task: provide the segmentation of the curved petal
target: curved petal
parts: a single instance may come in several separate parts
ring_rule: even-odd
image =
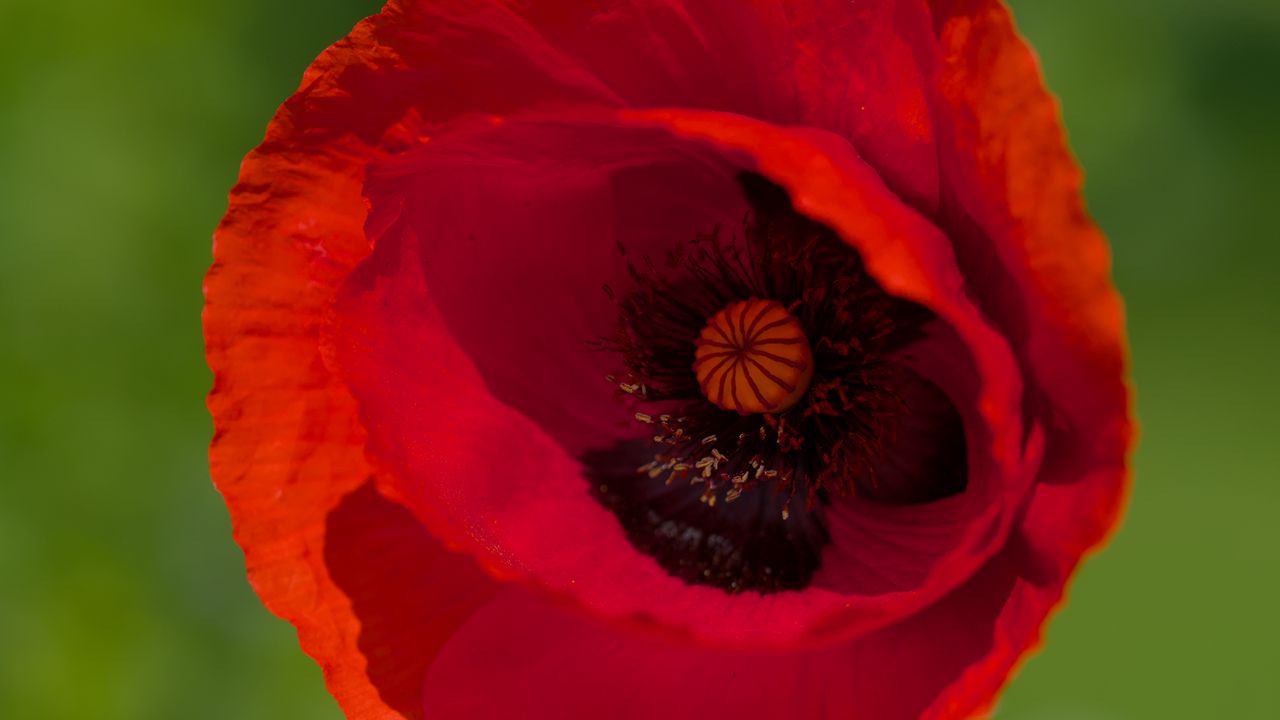
[[[360,194],[366,162],[400,147],[417,132],[404,116],[406,93],[377,83],[369,68],[396,66],[398,53],[379,40],[390,22],[386,16],[367,20],[317,60],[305,75],[302,88],[276,113],[262,145],[246,158],[227,213],[215,234],[214,263],[205,280],[204,326],[207,358],[215,380],[208,402],[216,427],[209,458],[213,480],[227,502],[237,542],[243,547],[250,583],[269,610],[296,626],[302,648],[322,666],[329,689],[352,718],[415,717],[421,674],[435,648],[488,592],[492,582],[467,559],[449,554],[399,507],[367,489],[371,471],[364,457],[364,436],[350,392],[327,371],[320,357],[319,331],[338,284],[369,250],[362,227],[365,210]],[[416,566],[422,573],[411,577],[390,567]],[[358,110],[348,103],[351,94],[363,96]],[[379,553],[379,562],[369,562],[364,553]]]
[[[938,207],[939,175],[931,108],[938,53],[927,6],[921,1],[879,0],[851,3],[840,0],[724,0],[692,3],[676,1],[532,4],[522,16],[550,42],[614,92],[623,106],[691,107],[727,111],[785,125],[806,125],[830,130],[848,138],[886,183],[915,207],[930,213]]]
[[[961,268],[979,290],[976,299],[1010,339],[1028,383],[1027,413],[1044,419],[1046,461],[1017,532],[1030,549],[1019,572],[1034,582],[1018,614],[1002,621],[1003,646],[970,672],[974,682],[997,687],[1039,638],[1038,625],[1026,616],[1046,617],[1061,600],[1064,586],[1083,556],[1100,545],[1117,525],[1129,487],[1128,455],[1135,435],[1127,378],[1127,358],[1122,303],[1111,279],[1108,243],[1086,213],[1081,192],[1082,176],[1068,150],[1055,101],[1045,88],[1033,53],[1018,36],[1006,7],[994,0],[936,0],[931,3],[943,59],[939,77],[939,156],[949,196],[944,199],[941,220],[953,239]]]
[[[992,519],[1004,517],[1023,500],[1028,483],[1040,466],[1042,448],[1040,428],[1034,428],[1025,449],[1021,476],[1007,476],[989,451],[994,433],[979,415],[980,399],[986,385],[969,358],[963,343],[949,326],[935,322],[929,325],[926,336],[904,350],[899,361],[937,388],[946,402],[958,412],[967,451],[961,455],[968,463],[958,470],[966,475],[965,491],[944,499],[924,504],[886,505],[858,497],[835,499],[827,515],[832,541],[816,582],[834,589],[855,587],[878,588],[885,592],[913,590],[937,581],[930,574],[977,567],[990,556],[990,540],[998,535],[999,524]],[[909,462],[939,448],[916,449],[903,448]],[[940,438],[933,434],[922,440],[936,444]]]
[[[918,208],[931,213],[938,205],[939,177],[931,107],[938,49],[923,0],[870,0],[853,4],[839,0],[716,0],[694,3],[677,0],[536,3],[398,0],[385,11],[397,19],[384,30],[383,41],[400,49],[406,74],[419,89],[418,112],[429,127],[468,112],[507,114],[542,102],[590,102],[619,107],[682,106],[733,112],[780,124],[822,127],[847,137],[893,189]]]
[[[720,226],[736,226],[748,210],[730,166],[709,152],[698,152],[660,131],[619,133],[611,115],[579,110],[570,124],[557,116],[521,116],[508,122],[478,117],[452,124],[430,142],[371,167],[365,191],[372,208],[371,227],[395,226],[413,229],[416,264],[450,335],[482,373],[487,390],[537,423],[573,457],[635,435],[634,406],[620,401],[618,386],[605,377],[621,371],[617,356],[601,350],[598,342],[613,331],[619,310],[608,294],[629,286],[631,267],[662,262],[672,249]],[[377,251],[368,263],[392,265],[396,248]],[[383,232],[379,243],[403,244],[403,236]]]
[[[500,588],[467,557],[446,550],[406,508],[379,495],[371,481],[344,498],[325,519],[324,564],[332,580],[347,601],[325,608],[332,616],[350,625],[343,634],[331,636],[326,654],[343,655],[358,654],[358,658],[328,665],[331,690],[341,699],[348,717],[365,718],[388,716],[387,707],[402,717],[418,716],[417,688],[440,648],[468,618]],[[369,691],[369,684],[377,692],[376,699]]]
[[[1039,459],[1033,448],[1023,455],[1017,374],[1007,349],[966,300],[944,237],[896,199],[841,139],[808,131],[785,130],[737,116],[566,110],[491,123],[478,138],[465,131],[440,133],[424,149],[376,171],[370,186],[373,209],[369,226],[376,252],[350,277],[337,305],[331,337],[334,362],[359,400],[372,452],[423,521],[500,575],[523,578],[564,594],[606,617],[657,621],[710,641],[752,645],[824,642],[843,634],[857,634],[918,609],[962,582],[998,549]],[[589,496],[571,434],[554,421],[556,396],[571,408],[593,380],[545,373],[527,356],[535,341],[498,315],[521,312],[486,299],[492,278],[504,278],[517,297],[551,299],[563,282],[569,299],[595,296],[599,279],[560,266],[577,262],[564,248],[583,253],[585,267],[608,272],[613,236],[603,230],[572,241],[563,234],[609,227],[607,220],[593,220],[600,188],[634,147],[647,147],[651,164],[676,157],[677,178],[710,167],[727,181],[738,171],[762,171],[788,188],[798,207],[826,221],[861,251],[869,269],[888,290],[925,304],[954,328],[979,380],[977,422],[987,429],[975,451],[983,490],[957,542],[935,560],[921,586],[894,593],[853,593],[815,586],[798,593],[728,595],[716,589],[685,585],[631,549],[614,518]],[[514,252],[533,279],[503,269],[506,261],[487,251],[475,228],[499,229],[513,219],[530,240]],[[498,164],[504,178],[532,178],[535,195],[472,181],[455,157],[482,167]],[[551,370],[574,354],[571,334],[541,350]],[[653,191],[633,196],[613,195],[610,210],[651,203]],[[523,373],[546,386],[533,392],[493,370],[505,366],[507,373]],[[408,193],[381,193],[384,172]],[[536,208],[546,202],[560,211],[546,215]],[[565,178],[602,178],[580,185]],[[426,259],[445,259],[435,270]],[[548,223],[536,227],[521,218]]]
[[[1007,10],[994,0],[958,0],[934,3],[944,62],[940,82],[948,133],[942,149],[943,167],[955,196],[948,218],[962,268],[975,279],[980,302],[1011,338],[1029,379],[1042,394],[1037,409],[1054,417],[1047,428],[1050,463],[1041,482],[1054,483],[1088,479],[1090,469],[1104,470],[1114,512],[1125,487],[1125,457],[1133,434],[1126,383],[1126,349],[1121,301],[1110,277],[1110,255],[1105,239],[1085,212],[1081,190],[1082,175],[1067,149],[1055,102],[1042,85],[1035,58],[1015,32]],[[1083,536],[1096,539],[1102,527],[1082,528]]]
[[[987,689],[969,684],[966,671],[970,664],[999,648],[1003,640],[992,632],[996,617],[1022,605],[1021,581],[1012,573],[1009,548],[975,577],[935,606],[845,644],[796,652],[752,652],[691,646],[661,635],[621,631],[523,591],[509,591],[472,618],[445,647],[428,674],[422,695],[426,716],[447,720],[482,717],[563,718],[611,717],[625,720],[794,717],[851,720],[960,720],[988,702]]]
[[[853,3],[836,0],[724,0],[697,3],[667,0],[654,2],[534,4],[524,14],[530,24],[613,91],[627,107],[680,106],[733,112],[780,124],[822,127],[847,137],[892,188],[918,208],[931,213],[937,206],[940,183],[930,107],[938,52],[924,1],[875,0]]]

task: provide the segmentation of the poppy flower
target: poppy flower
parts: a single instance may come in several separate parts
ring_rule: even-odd
[[[212,477],[227,501],[253,586],[268,608],[291,623],[350,718],[623,717],[959,718],[986,710],[1017,664],[1034,647],[1074,568],[1115,526],[1125,494],[1131,433],[1121,304],[1109,278],[1108,247],[1081,204],[1080,178],[1033,57],[997,0],[469,2],[395,0],[316,59],[244,164],[216,238],[203,315],[213,386]]]

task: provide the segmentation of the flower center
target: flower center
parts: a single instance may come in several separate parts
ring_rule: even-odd
[[[697,340],[693,369],[704,396],[717,407],[744,415],[784,411],[794,406],[804,395],[813,377],[813,356],[801,323],[778,301],[750,298],[729,304],[710,318]]]
[[[608,448],[594,448],[582,457],[592,495],[616,516],[633,544],[675,577],[736,592],[750,590],[765,593],[804,588],[810,583],[830,540],[825,508],[841,496],[858,495],[871,503],[908,504],[938,499],[964,490],[967,464],[963,422],[945,396],[898,361],[905,348],[921,336],[932,315],[925,309],[887,294],[865,270],[860,256],[831,229],[796,212],[784,190],[758,175],[740,177],[750,209],[740,233],[723,233],[720,227],[673,246],[665,257],[625,257],[631,283],[624,292],[602,288],[619,309],[613,331],[595,342],[600,349],[617,353],[621,371],[605,377],[644,428]]]

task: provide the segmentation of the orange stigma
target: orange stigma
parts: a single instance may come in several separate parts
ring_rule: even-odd
[[[807,390],[813,375],[813,355],[800,322],[778,301],[752,298],[731,303],[710,318],[697,340],[693,368],[704,395],[716,406],[745,415],[781,412],[795,405]]]

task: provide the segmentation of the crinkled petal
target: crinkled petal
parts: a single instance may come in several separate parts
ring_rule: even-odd
[[[297,626],[301,647],[323,667],[329,689],[350,717],[374,718],[417,715],[421,674],[433,650],[489,591],[492,582],[466,558],[447,553],[403,508],[377,495],[368,486],[372,471],[364,457],[365,436],[349,391],[328,372],[320,356],[319,332],[339,282],[369,250],[362,228],[365,211],[360,193],[368,160],[399,148],[413,132],[404,120],[404,99],[395,88],[373,88],[371,68],[397,64],[397,52],[378,40],[389,20],[384,16],[361,23],[347,38],[325,52],[307,72],[302,89],[279,110],[262,145],[246,158],[227,213],[215,235],[214,264],[206,278],[204,320],[207,359],[216,379],[208,401],[216,429],[209,458],[214,482],[226,500],[253,587],[269,610]],[[359,113],[346,102],[352,92],[365,95]]]

